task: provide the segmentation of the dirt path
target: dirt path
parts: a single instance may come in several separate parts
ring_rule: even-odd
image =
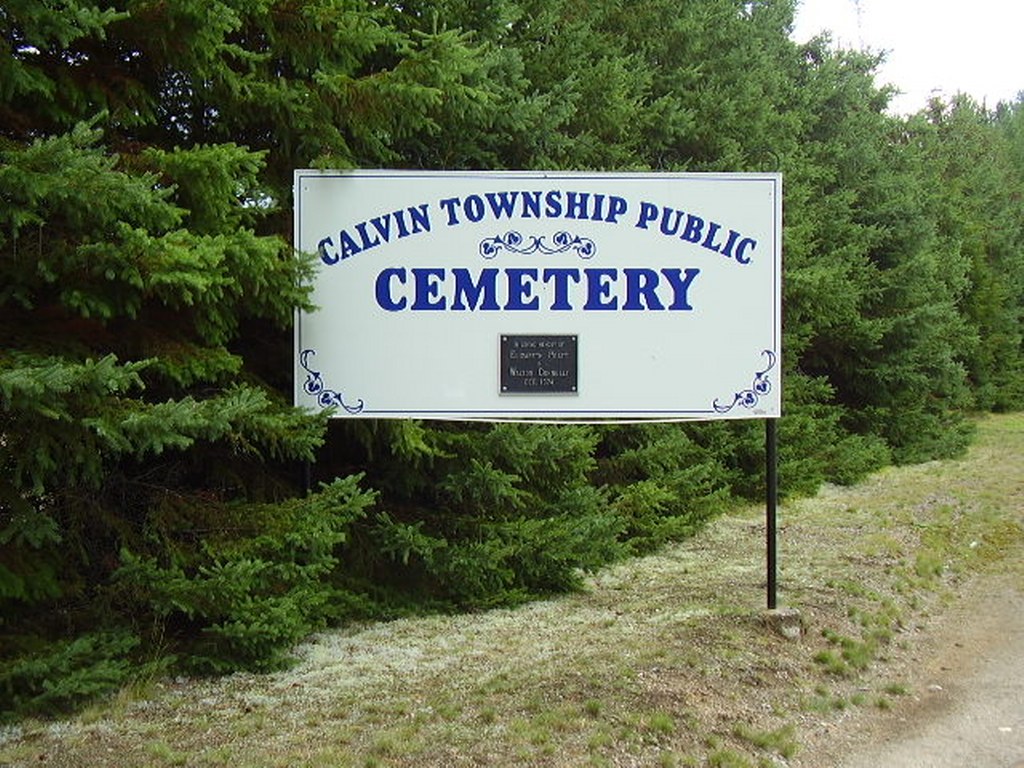
[[[913,657],[918,663],[913,687],[918,693],[891,712],[865,715],[831,729],[825,741],[803,754],[800,765],[835,765],[839,768],[1010,768],[1024,768],[1024,585],[1019,575],[980,576],[937,623]]]

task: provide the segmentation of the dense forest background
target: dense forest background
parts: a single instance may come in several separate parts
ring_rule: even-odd
[[[119,0],[106,4],[8,0],[0,10],[0,706],[4,716],[61,709],[141,675],[272,668],[303,635],[329,624],[415,611],[481,608],[571,589],[589,569],[687,535],[728,504],[763,493],[763,436],[760,422],[592,427],[394,422],[334,422],[290,408],[293,308],[306,306],[313,260],[291,251],[291,182],[295,167],[554,170],[781,171],[784,176],[784,416],[780,421],[780,476],[784,494],[812,493],[824,482],[849,483],[882,466],[956,455],[969,443],[972,412],[1019,408],[1024,390],[1024,102],[983,106],[964,96],[931,102],[909,118],[886,114],[891,92],[874,80],[875,55],[835,48],[824,37],[799,46],[789,39],[795,0],[412,0],[396,3],[373,0]],[[304,495],[304,463],[313,461],[314,491]]]

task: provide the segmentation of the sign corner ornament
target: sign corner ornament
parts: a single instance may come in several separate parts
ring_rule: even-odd
[[[295,332],[295,404],[345,418],[425,418],[501,420],[696,420],[779,417],[782,397],[777,382],[781,341],[781,174],[326,171],[295,171],[295,249],[318,255],[312,299],[317,311],[297,313]]]
[[[316,351],[312,349],[304,349],[299,352],[299,365],[306,373],[306,378],[302,385],[303,392],[307,395],[315,398],[318,406],[322,408],[339,407],[349,414],[354,415],[361,413],[364,407],[364,403],[361,399],[350,403],[346,401],[343,394],[327,387],[319,371],[310,367],[310,358],[316,355]]]

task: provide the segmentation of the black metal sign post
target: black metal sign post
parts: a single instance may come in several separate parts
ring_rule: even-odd
[[[767,567],[767,609],[774,610],[777,606],[777,515],[778,485],[777,420],[773,418],[765,419],[766,493],[766,535]]]

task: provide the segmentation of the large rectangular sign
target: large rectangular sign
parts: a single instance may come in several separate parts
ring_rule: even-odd
[[[299,170],[295,175],[295,248],[319,255],[313,298],[318,310],[297,315],[295,338],[296,405],[312,408],[333,407],[337,417],[485,419],[676,419],[769,418],[780,416],[781,272],[781,176],[776,174],[328,171]]]

